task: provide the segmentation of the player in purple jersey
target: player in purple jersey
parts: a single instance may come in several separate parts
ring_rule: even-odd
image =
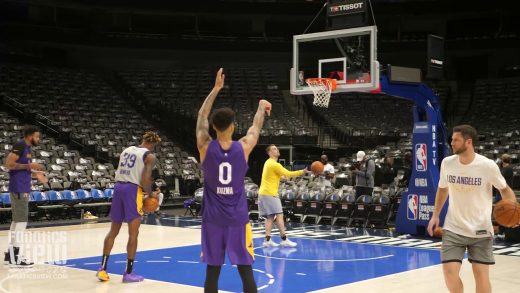
[[[226,251],[232,264],[237,266],[243,285],[244,292],[257,292],[256,284],[253,276],[252,265],[254,258],[251,227],[249,223],[247,201],[244,188],[244,178],[248,168],[247,159],[257,143],[264,120],[265,114],[270,115],[271,104],[265,100],[261,100],[252,125],[249,129],[246,136],[238,141],[232,141],[235,125],[235,112],[229,108],[221,108],[214,111],[210,117],[211,124],[217,135],[217,140],[212,140],[209,134],[210,123],[208,117],[216,97],[224,85],[225,76],[222,67],[217,73],[215,85],[199,110],[196,131],[197,143],[204,176],[204,193],[202,207],[202,249],[201,258],[207,265],[206,278],[204,286],[206,292],[218,292],[218,281],[221,268],[224,262]]]
[[[24,127],[23,133],[24,137],[13,145],[13,147],[6,159],[5,166],[9,171],[9,187],[12,215],[12,220],[9,233],[9,243],[8,252],[5,253],[4,262],[12,266],[23,267],[30,267],[34,264],[22,257],[20,253],[21,239],[23,239],[23,234],[26,229],[29,214],[28,203],[31,190],[31,173],[45,168],[41,165],[32,161],[33,155],[31,147],[39,145],[40,137],[40,131],[36,126],[29,125]]]
[[[131,146],[122,151],[117,169],[115,178],[117,182],[114,189],[110,214],[112,222],[110,229],[104,240],[103,253],[101,265],[95,276],[101,281],[107,281],[110,279],[107,271],[107,267],[109,256],[114,244],[115,239],[118,235],[123,222],[127,222],[128,226],[127,259],[126,269],[123,275],[123,283],[141,282],[145,278],[132,272],[137,248],[139,229],[141,222],[143,199],[143,193],[154,196],[151,189],[152,183],[152,170],[155,166],[156,158],[152,152],[157,144],[161,141],[159,135],[148,130],[143,136],[141,145],[137,147]]]

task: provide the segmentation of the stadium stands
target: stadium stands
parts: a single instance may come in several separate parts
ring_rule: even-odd
[[[66,152],[66,145],[59,145],[50,137],[46,143],[50,149],[38,150],[37,157],[43,159],[48,158],[47,167],[51,170],[69,176],[69,183],[74,176],[82,178],[87,176],[96,181],[110,174],[113,182],[113,171],[118,162],[120,152],[128,146],[139,144],[143,131],[155,129],[141,113],[129,106],[108,84],[95,74],[76,70],[2,64],[0,68],[0,92],[8,98],[10,103],[17,103],[21,107],[36,115],[37,120],[57,130],[60,136],[86,154],[91,156],[80,160],[78,152]],[[164,179],[168,186],[173,187],[176,177],[183,181],[197,181],[200,185],[201,175],[196,160],[179,146],[173,142],[162,132],[162,142],[156,151],[158,160],[156,176]],[[11,138],[18,138],[19,134],[15,131],[7,134]],[[67,159],[68,155],[78,159]]]
[[[406,137],[411,133],[412,127],[412,102],[384,95],[365,94],[359,93],[351,93],[349,94],[337,94],[332,97],[328,108],[321,108],[312,106],[313,96],[305,96],[303,100],[307,103],[310,113],[320,126],[324,126],[334,129],[334,137],[346,145],[358,141],[360,138],[371,141],[367,144],[372,148],[376,144],[385,143],[388,141],[396,142],[400,138]]]
[[[317,136],[304,126],[303,122],[289,111],[282,98],[279,83],[271,71],[259,68],[225,67],[226,84],[215,103],[215,107],[229,107],[235,110],[237,114],[237,134],[245,134],[252,121],[255,112],[258,106],[258,99],[267,98],[273,105],[273,116],[266,120],[262,133],[261,143],[293,144],[316,144]],[[180,67],[169,71],[127,71],[118,73],[122,81],[135,95],[150,104],[156,109],[162,109],[170,115],[174,113],[196,121],[198,109],[213,86],[215,74],[215,70],[206,68],[184,68]]]

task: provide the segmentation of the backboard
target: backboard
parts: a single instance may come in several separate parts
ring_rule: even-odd
[[[334,93],[377,90],[379,86],[379,64],[377,60],[377,30],[376,25],[356,28],[321,32],[293,36],[293,64],[290,74],[290,80],[291,94],[300,95],[312,94],[312,90],[304,81],[308,78],[335,78],[337,82],[337,87]]]

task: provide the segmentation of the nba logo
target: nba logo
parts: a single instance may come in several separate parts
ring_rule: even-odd
[[[417,220],[418,214],[418,195],[414,194],[410,194],[408,195],[407,206],[407,219],[410,220]]]
[[[416,162],[416,171],[420,171],[422,172],[427,171],[427,148],[426,144],[416,144],[415,148]]]

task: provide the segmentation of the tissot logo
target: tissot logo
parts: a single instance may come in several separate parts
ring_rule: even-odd
[[[348,0],[341,3],[339,3],[329,4],[329,16],[335,16],[356,13],[360,13],[365,11],[365,5],[364,0]]]
[[[354,4],[350,4],[335,6],[331,7],[331,11],[333,12],[346,11],[356,9],[360,9],[363,7],[363,3],[356,3]]]

